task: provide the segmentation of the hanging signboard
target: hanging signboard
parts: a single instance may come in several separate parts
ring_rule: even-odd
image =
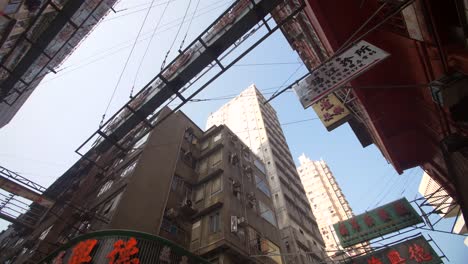
[[[193,254],[181,247],[163,238],[145,233],[123,230],[106,230],[87,234],[76,238],[72,240],[38,263],[44,264],[63,263],[93,263],[97,264],[138,263],[203,264],[209,264],[209,262]]]
[[[0,189],[2,189],[13,194],[20,196],[36,203],[42,206],[48,207],[50,208],[54,203],[53,201],[46,198],[40,194],[33,191],[21,185],[1,176],[0,177]]]
[[[381,236],[422,222],[423,221],[407,200],[403,198],[372,210],[363,214],[357,215],[350,219],[343,221],[341,221],[333,225],[342,246],[347,247],[373,239]]]
[[[332,131],[334,129],[338,127],[347,121],[348,121],[351,116],[350,112],[346,106],[332,93],[330,93],[312,105],[312,107],[328,131]]]
[[[365,41],[362,40],[344,52],[328,61],[312,71],[310,75],[292,87],[304,108],[308,107],[336,89],[355,78],[389,56],[388,53]]]
[[[396,263],[405,264],[438,264],[443,263],[441,259],[423,236],[421,236],[396,244],[386,248],[363,256],[357,257],[345,262],[347,264],[392,264]]]

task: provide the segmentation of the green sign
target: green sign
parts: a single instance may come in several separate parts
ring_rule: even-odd
[[[404,198],[382,206],[344,221],[339,222],[333,225],[337,235],[343,247],[349,247],[356,244],[361,243],[404,228],[410,226],[420,223],[423,221],[407,200]]]
[[[420,236],[415,238],[386,248],[363,256],[357,257],[345,262],[347,264],[396,264],[394,263],[403,264],[439,264],[443,262],[427,241],[423,236]]]
[[[145,233],[123,230],[107,230],[87,234],[76,238],[58,249],[38,263],[45,264],[67,263],[71,264],[82,263],[109,264],[128,263],[134,264],[155,263],[194,264],[209,264],[209,262],[173,243],[163,238]]]

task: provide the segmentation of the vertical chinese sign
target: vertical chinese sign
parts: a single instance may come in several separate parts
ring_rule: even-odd
[[[352,80],[389,56],[388,53],[365,41],[360,41],[349,49],[327,61],[311,72],[310,75],[292,87],[304,108],[308,107],[333,91]]]
[[[423,236],[421,236],[402,242],[366,255],[354,258],[345,263],[354,264],[417,264],[421,263],[426,264],[439,264],[443,262]]]
[[[404,228],[423,222],[422,218],[417,213],[407,200],[403,198],[372,210],[363,214],[357,215],[350,219],[339,222],[333,225],[340,242],[343,247],[349,247],[356,244],[361,243]]]
[[[312,107],[328,131],[331,131],[347,121],[351,118],[350,112],[344,104],[332,93],[327,95],[317,102],[312,105]]]

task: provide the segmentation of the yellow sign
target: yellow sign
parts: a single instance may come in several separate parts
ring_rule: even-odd
[[[312,107],[328,131],[331,131],[337,127],[348,121],[351,116],[350,112],[344,104],[332,93],[331,93],[312,105]]]

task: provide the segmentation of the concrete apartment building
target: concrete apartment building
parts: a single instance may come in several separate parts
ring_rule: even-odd
[[[468,233],[468,230],[465,223],[464,218],[459,206],[443,187],[437,182],[428,174],[424,171],[419,187],[419,192],[422,196],[426,198],[428,204],[430,205],[439,212],[439,216],[445,218],[449,218],[456,217],[452,232],[460,234]]]
[[[344,251],[339,242],[338,238],[335,233],[332,225],[340,221],[353,217],[353,213],[351,208],[336,180],[325,161],[313,161],[303,154],[299,157],[300,165],[297,169],[315,217],[323,237],[328,255],[333,259],[339,260],[344,255],[340,253],[346,252],[346,255],[351,256],[364,252],[364,249],[348,249]],[[364,245],[359,245],[356,247],[361,247]]]
[[[134,129],[133,143],[125,153],[114,149],[97,159],[96,166],[85,170],[75,165],[47,189],[45,194],[49,197],[56,197],[56,203],[51,210],[40,216],[34,229],[15,227],[13,232],[0,242],[0,263],[11,259],[11,263],[34,263],[76,236],[102,230],[122,229],[143,232],[165,238],[213,263],[282,263],[279,249],[280,237],[275,218],[271,194],[266,178],[264,165],[234,133],[224,126],[213,126],[205,132],[196,126],[189,118],[179,111],[145,135],[140,127]],[[109,263],[105,258],[92,263]],[[166,115],[170,110],[165,108],[160,115]],[[260,256],[267,254],[275,255],[271,257]]]
[[[57,69],[61,64],[76,48],[81,42],[110,11],[117,0],[78,0],[74,1],[66,0],[43,1],[35,0],[0,0],[0,128],[8,124],[45,76],[52,72],[57,74]]]
[[[253,84],[239,95],[210,115],[207,122],[207,128],[216,125],[227,125],[266,165],[266,173],[269,185],[271,189],[279,227],[281,231],[282,247],[284,252],[288,254],[284,258],[287,263],[319,263],[326,258],[323,241],[315,219],[311,211],[309,203],[295,166],[275,111],[270,104],[263,104],[266,100]]]

